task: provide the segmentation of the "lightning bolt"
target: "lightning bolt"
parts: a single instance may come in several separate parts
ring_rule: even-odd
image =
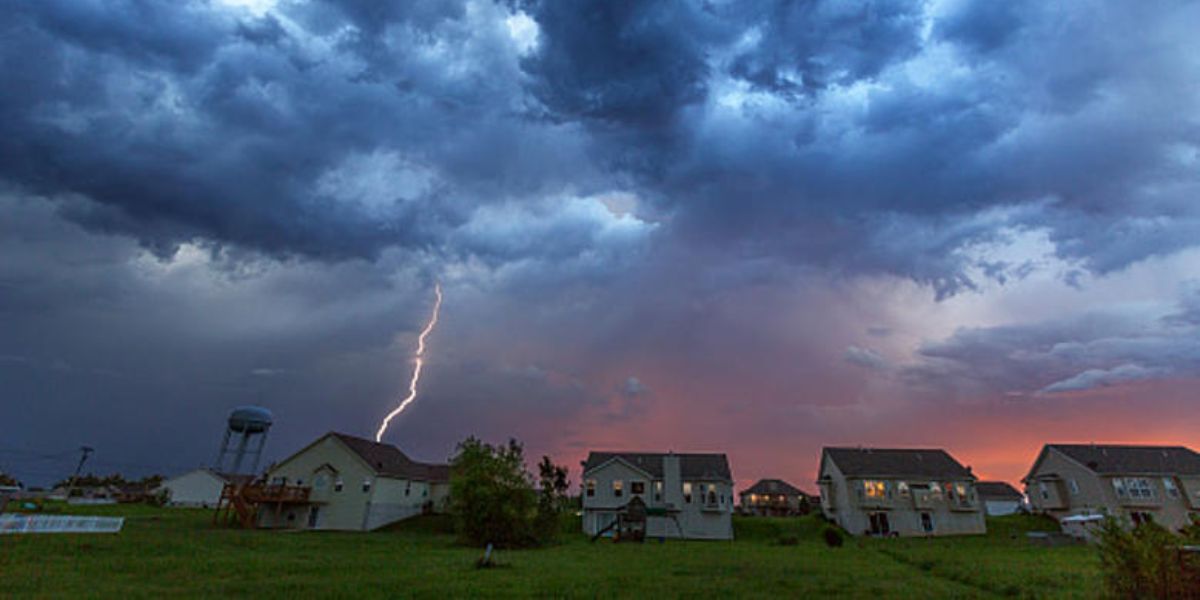
[[[391,421],[406,409],[409,404],[414,401],[418,393],[418,387],[423,366],[426,341],[427,336],[431,333],[437,324],[443,296],[439,282],[435,287],[435,301],[430,319],[418,337],[418,343],[415,355],[414,367],[409,386],[409,392],[399,405],[384,418],[376,434],[376,442],[380,442]]]

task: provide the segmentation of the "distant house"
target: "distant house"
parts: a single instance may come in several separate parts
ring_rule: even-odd
[[[987,516],[1000,516],[1012,514],[1020,511],[1024,501],[1024,497],[1018,490],[1008,483],[999,481],[978,481],[975,485],[976,491],[985,508]]]
[[[583,530],[590,535],[601,535],[612,530],[620,516],[629,510],[631,502],[647,515],[645,526],[645,536],[693,539],[733,539],[731,515],[734,507],[733,481],[727,458],[724,454],[592,452],[582,464],[583,505]]]
[[[330,432],[266,471],[264,488],[252,490],[251,499],[258,500],[257,526],[271,528],[299,528],[367,531],[426,512],[444,510],[449,494],[449,465],[414,462],[395,446],[339,433]],[[287,495],[272,498],[272,488],[288,491]]]
[[[969,470],[941,449],[926,449],[823,448],[818,481],[821,491],[821,508],[826,517],[836,522],[851,534],[919,536],[933,536],[986,533],[984,514],[974,486],[976,479]]]
[[[783,480],[777,479],[763,479],[739,493],[739,510],[744,514],[763,516],[786,516],[802,514],[802,507],[810,507],[811,496]]]
[[[254,475],[233,475],[222,473],[206,468],[200,468],[163,481],[155,492],[165,492],[167,496],[167,506],[180,507],[194,507],[207,508],[216,506],[226,484],[236,482],[244,483],[253,479]]]
[[[1151,521],[1172,529],[1178,529],[1200,519],[1200,454],[1181,446],[1102,445],[1088,444],[1049,444],[1043,447],[1024,481],[1032,510],[1060,519],[1069,516],[1098,514],[1116,516],[1134,524]]]

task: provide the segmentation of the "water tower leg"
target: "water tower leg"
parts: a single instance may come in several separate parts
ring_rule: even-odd
[[[226,429],[223,440],[219,449],[217,458],[214,465],[214,469],[218,472],[222,472],[225,454],[227,450],[232,430]]]
[[[258,444],[253,453],[254,456],[252,466],[251,473],[257,475],[258,473],[258,468],[262,452],[265,445],[265,441],[268,433],[264,430],[260,435]]]
[[[231,472],[235,474],[240,473],[241,464],[247,449],[249,434],[242,431],[234,457],[234,463]]]

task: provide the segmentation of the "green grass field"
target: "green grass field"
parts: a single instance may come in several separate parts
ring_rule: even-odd
[[[376,533],[246,531],[213,527],[209,511],[126,506],[71,508],[71,514],[126,515],[126,526],[120,534],[0,536],[0,597],[155,597],[165,595],[295,597],[525,596],[644,597],[780,596],[893,597],[1057,597],[1092,598],[1099,596],[1098,560],[1093,549],[1080,546],[1049,548],[1031,546],[1023,533],[1051,526],[1033,517],[1012,517],[990,520],[988,536],[971,538],[862,540],[847,538],[843,548],[827,548],[820,535],[825,525],[813,517],[794,519],[735,518],[736,542],[678,542],[634,544],[591,543],[575,528],[557,545],[541,549],[497,552],[498,568],[478,570],[473,567],[482,550],[458,546],[441,518],[420,518]],[[780,545],[780,537],[797,536],[796,545]]]

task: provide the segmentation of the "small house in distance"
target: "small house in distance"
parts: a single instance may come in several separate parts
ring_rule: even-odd
[[[925,449],[831,448],[823,448],[818,479],[823,514],[854,535],[933,536],[986,533],[984,514],[974,486],[976,479],[969,470],[942,449]]]
[[[999,481],[979,481],[974,485],[980,500],[984,504],[986,515],[991,516],[1000,516],[1018,513],[1022,508],[1024,497],[1018,490],[1008,483]]]
[[[811,504],[812,499],[810,495],[802,491],[785,481],[778,479],[761,479],[753,485],[739,493],[739,511],[743,514],[762,516],[793,516],[807,513]]]
[[[582,465],[583,505],[583,531],[592,536],[606,535],[619,525],[623,517],[628,515],[633,498],[639,499],[633,505],[645,513],[644,537],[698,539],[732,539],[733,483],[728,461],[724,454],[615,452],[591,452]]]
[[[265,483],[248,485],[236,490],[227,487],[224,496],[244,520],[265,528],[313,529],[367,531],[426,512],[443,511],[449,494],[449,465],[415,462],[394,446],[340,433],[330,432],[269,469],[265,476]],[[252,518],[246,519],[244,504],[254,505]]]
[[[1152,521],[1170,529],[1178,529],[1200,520],[1200,454],[1186,447],[1178,446],[1068,444],[1049,444],[1043,447],[1023,482],[1033,511],[1049,515],[1061,521],[1066,517],[1084,515],[1111,515],[1135,524]]]
[[[199,468],[163,481],[155,492],[166,492],[166,506],[210,508],[217,505],[226,484],[233,483],[246,483],[253,479],[254,475],[233,475],[222,473],[206,468]]]

